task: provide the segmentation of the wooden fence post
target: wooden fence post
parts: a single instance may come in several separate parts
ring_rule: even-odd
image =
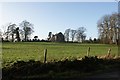
[[[47,59],[47,49],[44,49],[44,63],[46,63]]]
[[[88,57],[90,53],[90,47],[88,47],[87,54]]]
[[[111,53],[111,49],[108,49],[108,53],[107,57],[110,57]]]

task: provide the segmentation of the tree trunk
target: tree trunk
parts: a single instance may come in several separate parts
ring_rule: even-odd
[[[12,43],[14,40],[14,34],[12,34]]]

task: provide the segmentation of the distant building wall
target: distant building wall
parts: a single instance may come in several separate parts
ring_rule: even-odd
[[[64,36],[60,31],[58,34],[52,35],[52,36],[49,40],[49,41],[56,42],[64,42],[65,41]]]

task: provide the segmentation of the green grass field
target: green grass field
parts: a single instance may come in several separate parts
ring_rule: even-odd
[[[91,56],[95,56],[95,55],[97,56],[106,55],[109,48],[111,48],[111,52],[114,56],[114,54],[117,55],[118,51],[118,47],[115,45],[98,44],[88,44],[72,43],[60,43],[44,42],[17,42],[19,43],[5,42],[7,43],[2,43],[2,54],[3,62],[3,66],[8,63],[14,62],[19,60],[23,60],[25,61],[30,60],[30,59],[43,61],[44,51],[44,49],[47,49],[48,52],[47,57],[47,61],[60,60],[66,58],[72,59],[77,58],[79,58],[85,56],[87,52],[88,47],[92,48],[91,49],[90,54]]]

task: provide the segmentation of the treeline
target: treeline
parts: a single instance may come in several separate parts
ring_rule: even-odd
[[[100,43],[100,39],[98,38],[93,38],[92,40],[91,36],[89,39],[86,39],[87,35],[86,34],[86,30],[88,30],[84,27],[80,27],[77,29],[70,29],[70,28],[65,30],[64,35],[66,43],[67,42],[72,42],[77,43],[75,42],[88,43]]]
[[[74,42],[78,41],[76,42],[81,42],[85,41],[86,37],[85,30],[86,32],[86,28],[84,27],[79,27],[79,28],[75,30],[76,29],[70,29],[70,28],[65,30],[64,37],[65,35],[65,41],[67,42],[71,41]]]
[[[45,42],[52,41],[59,41],[70,42],[74,42],[91,43],[95,43],[112,44],[116,44],[118,45],[120,41],[119,39],[120,35],[120,16],[118,13],[114,13],[110,15],[104,15],[103,17],[98,20],[97,25],[99,35],[98,38],[94,38],[93,41],[91,37],[89,40],[86,40],[86,28],[84,27],[80,27],[77,29],[66,29],[64,33],[60,32],[61,33],[55,34],[53,36],[52,32],[49,32],[48,39],[49,40],[42,40],[38,39],[38,36],[34,36],[34,39],[31,40],[30,37],[31,35],[34,31],[33,24],[25,20],[20,23],[19,25],[13,24],[11,23],[5,26],[3,26],[3,33],[0,29],[0,37],[1,41],[12,41],[10,42],[19,41],[17,42],[22,41],[41,41]]]
[[[98,29],[100,42],[106,44],[111,44],[115,43],[118,44],[119,43],[120,31],[120,14],[116,13],[114,13],[110,15],[105,15],[99,20],[98,21],[97,25]]]
[[[28,41],[30,36],[34,31],[33,28],[33,24],[32,24],[29,22],[25,20],[23,21],[18,25],[12,23],[6,24],[8,25],[3,26],[3,31],[4,32],[0,31],[0,35],[1,41],[7,41],[5,42],[12,41],[10,42],[18,41],[16,42],[23,41]]]
[[[86,28],[84,27],[79,27],[79,28],[75,30],[76,29],[70,29],[70,28],[65,30],[64,34],[61,32],[54,34],[51,33],[53,32],[49,32],[48,36],[48,40],[54,42],[82,42],[83,43],[84,42],[86,38],[86,33],[85,35]]]

